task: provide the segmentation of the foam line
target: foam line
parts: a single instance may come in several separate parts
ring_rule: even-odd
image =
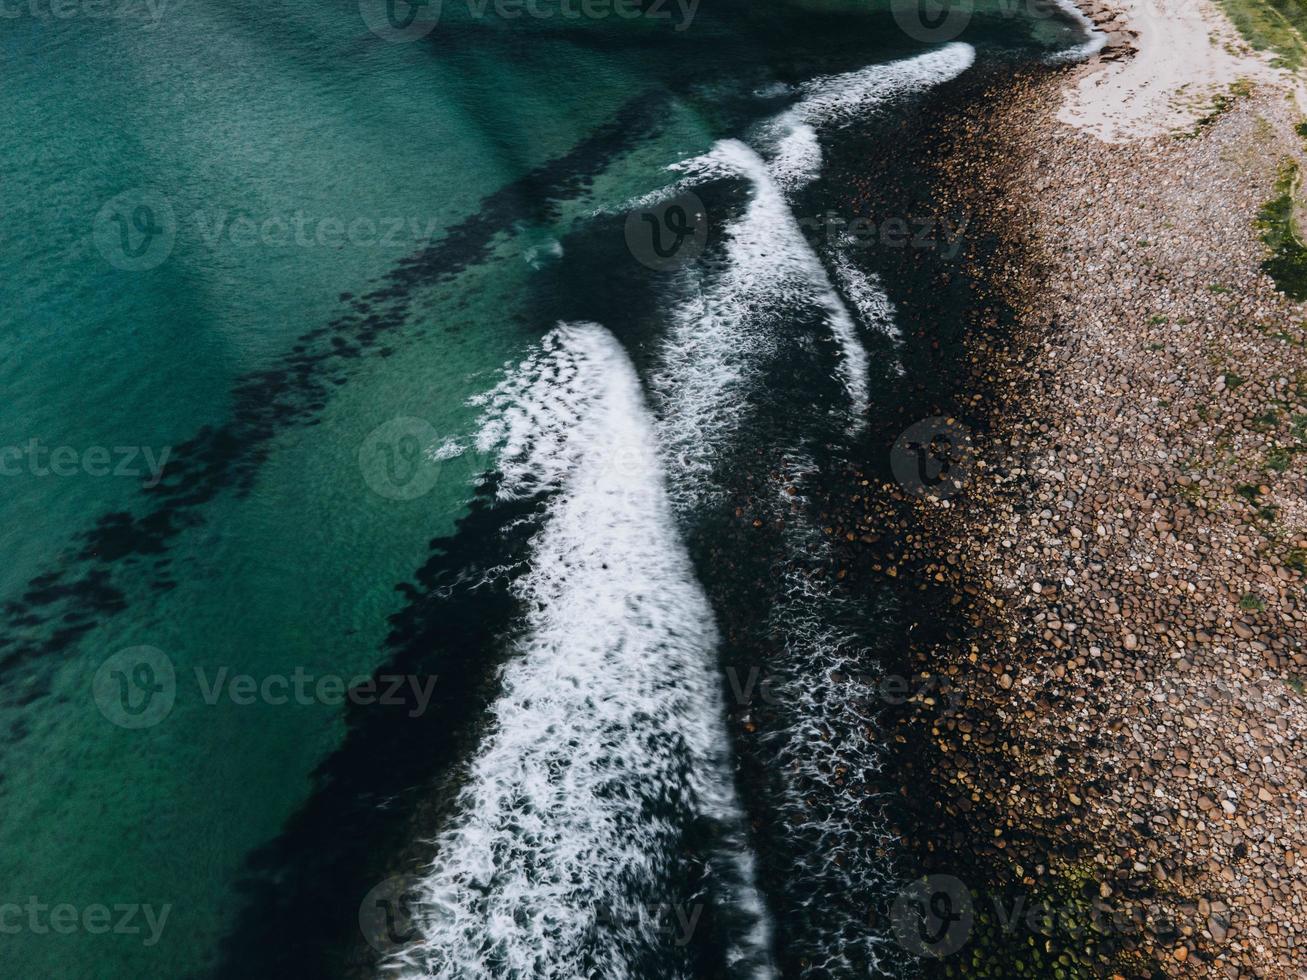
[[[422,881],[417,912],[421,939],[388,964],[400,976],[507,980],[640,977],[671,942],[651,910],[663,903],[694,903],[696,896],[668,892],[685,877],[683,836],[691,822],[715,826],[725,866],[715,900],[743,924],[728,954],[741,976],[771,977],[768,926],[742,833],[714,655],[718,638],[713,617],[675,524],[656,447],[653,424],[632,365],[611,334],[595,324],[570,324],[558,328],[487,397],[482,443],[500,446],[505,495],[548,491],[530,569],[515,585],[525,612],[492,714],[450,822],[436,840],[437,856]],[[663,976],[689,976],[674,967]]]

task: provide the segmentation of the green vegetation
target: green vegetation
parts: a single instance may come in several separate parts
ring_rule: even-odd
[[[1273,428],[1278,424],[1279,416],[1278,410],[1274,407],[1270,407],[1253,420],[1253,425],[1263,430]]]
[[[1276,472],[1283,472],[1287,470],[1291,464],[1293,454],[1291,450],[1282,448],[1275,448],[1268,455],[1266,467]]]
[[[1142,928],[1141,920],[1099,898],[1097,876],[1088,862],[1065,872],[1048,885],[1028,891],[1011,889],[1001,893],[975,895],[974,923],[967,945],[957,954],[942,961],[937,975],[953,978],[1031,978],[1059,980],[1085,980],[1117,974],[1141,976],[1133,955],[1122,950],[1122,940],[1134,937]]]
[[[1226,372],[1224,375],[1226,390],[1233,390],[1245,383],[1246,379],[1242,376],[1234,372]]]
[[[1239,600],[1238,605],[1241,610],[1261,612],[1265,610],[1265,603],[1260,597],[1253,593],[1246,593]]]
[[[1231,108],[1241,98],[1248,96],[1251,92],[1251,84],[1245,79],[1239,79],[1230,84],[1227,92],[1217,94],[1213,99],[1211,108],[1197,120],[1192,130],[1176,134],[1177,139],[1194,139],[1201,135],[1204,130],[1212,125]]]
[[[1307,33],[1307,10],[1296,0],[1219,0],[1221,6],[1250,45],[1257,51],[1274,51],[1276,64],[1295,70],[1307,63],[1307,45],[1303,42]]]
[[[1296,301],[1307,300],[1307,248],[1302,241],[1294,223],[1295,196],[1300,177],[1299,166],[1291,160],[1281,167],[1275,190],[1276,196],[1259,210],[1258,224],[1263,234],[1263,240],[1272,250],[1272,255],[1262,263],[1262,267],[1275,281],[1278,287]]]
[[[1297,347],[1303,346],[1304,342],[1301,338],[1295,336],[1286,329],[1262,323],[1258,323],[1253,325],[1258,331],[1264,335],[1281,341]]]

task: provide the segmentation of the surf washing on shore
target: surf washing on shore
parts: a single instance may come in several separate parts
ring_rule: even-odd
[[[522,22],[537,47],[455,10],[416,44],[388,44],[307,4],[293,23],[189,9],[161,23],[151,52],[264,65],[272,89],[197,93],[196,110],[253,140],[266,115],[359,120],[330,160],[275,167],[262,185],[244,164],[215,178],[210,136],[161,108],[149,125],[184,132],[159,173],[141,158],[131,181],[164,188],[178,220],[175,253],[93,326],[161,363],[168,348],[135,328],[166,309],[211,344],[211,377],[191,357],[168,392],[171,413],[117,378],[113,421],[175,449],[171,468],[150,492],[67,485],[40,530],[69,564],[51,569],[36,552],[15,556],[6,646],[5,761],[19,805],[4,825],[4,879],[25,896],[62,884],[88,894],[125,886],[175,906],[174,927],[147,950],[115,937],[110,954],[81,938],[59,951],[20,936],[12,960],[24,974],[374,976],[522,980],[905,976],[913,961],[872,915],[898,881],[890,823],[878,796],[877,651],[892,646],[894,593],[854,594],[833,576],[822,499],[865,454],[868,432],[912,377],[923,329],[891,261],[821,219],[849,202],[828,177],[848,146],[897,146],[913,113],[991,60],[1037,62],[1066,47],[1041,22],[979,20],[966,39],[928,46],[903,36],[888,12],[724,6],[659,44],[634,45],[629,25]],[[179,679],[213,666],[265,677],[309,664],[319,673],[437,677],[433,710],[209,705],[178,681],[175,707],[157,726],[131,732],[77,710],[79,692],[111,651],[145,645],[163,652]],[[432,235],[393,253],[226,251],[187,230],[191,204],[218,196],[286,212],[312,189],[324,214],[421,212],[441,200]],[[125,35],[90,59],[104,104],[86,120],[123,116],[140,92],[112,72],[111,56],[147,57],[141,38]],[[402,876],[407,927],[378,944],[358,924],[372,886]],[[70,773],[57,805],[20,773],[53,764]],[[44,489],[33,485],[14,497],[15,514],[37,514]],[[147,851],[188,858],[147,863],[130,839],[148,825]],[[417,494],[392,479],[406,464],[429,478]],[[41,361],[49,385],[64,384],[67,362]],[[107,269],[96,290],[117,296],[123,270]],[[661,234],[695,245],[686,256],[667,255]],[[30,377],[15,403],[49,399]],[[117,179],[100,172],[89,195],[109,196]],[[70,57],[75,24],[46,53]],[[897,170],[921,183],[908,155]],[[232,282],[261,284],[234,298]]]
[[[769,400],[765,378],[783,362],[801,320],[834,346],[833,359],[812,358],[813,382],[836,382],[822,429],[796,427],[785,436],[797,446],[824,435],[856,433],[865,423],[872,380],[866,337],[894,338],[893,307],[872,278],[855,267],[843,243],[832,243],[830,259],[840,290],[791,210],[787,194],[819,179],[822,136],[886,102],[955,78],[975,61],[971,45],[955,44],[922,55],[804,84],[794,106],[755,128],[757,149],[746,139],[724,139],[704,155],[672,164],[677,183],[638,202],[643,208],[715,181],[737,182],[743,201],[720,227],[720,254],[676,273],[666,287],[672,314],[650,360],[648,403],[637,375],[613,335],[597,324],[561,324],[494,390],[474,402],[489,405],[477,448],[496,452],[499,498],[541,493],[545,500],[526,571],[514,584],[525,610],[497,702],[451,819],[413,902],[421,940],[396,954],[389,965],[401,976],[696,976],[704,965],[667,937],[671,910],[711,908],[729,976],[774,976],[772,911],[758,890],[751,847],[734,787],[713,613],[681,538],[719,507],[730,477],[717,472],[751,426],[750,403]],[[885,831],[861,799],[831,782],[838,768],[875,766],[868,693],[847,682],[831,690],[829,677],[865,672],[856,640],[833,626],[838,596],[795,571],[785,577],[771,625],[785,637],[786,661],[772,665],[791,711],[774,738],[774,761],[789,777],[780,806],[799,846],[787,873],[809,900],[823,903],[807,934],[788,937],[822,976],[902,962],[841,898],[875,891],[892,877],[879,852]],[[781,561],[815,559],[823,544],[818,529],[800,515]]]

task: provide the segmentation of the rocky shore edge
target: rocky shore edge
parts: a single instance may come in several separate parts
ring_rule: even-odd
[[[830,530],[853,543],[878,526],[905,527],[888,553],[868,544],[864,558],[873,573],[907,577],[922,595],[911,666],[934,695],[913,697],[888,719],[905,849],[943,899],[922,951],[929,972],[952,976],[1193,976],[1299,978],[1306,975],[1307,774],[1302,738],[1307,719],[1307,310],[1281,293],[1261,266],[1269,253],[1257,217],[1304,151],[1292,102],[1274,87],[1252,84],[1216,101],[1193,131],[1108,146],[1055,120],[1069,72],[1033,74],[994,92],[940,171],[961,200],[985,202],[974,231],[998,237],[998,249],[977,249],[987,287],[1015,319],[1000,327],[983,301],[969,335],[970,374],[935,420],[928,450],[944,462],[939,482],[925,489],[882,478]]]
[[[1138,31],[1134,29],[1123,11],[1100,0],[1078,0],[1076,5],[1097,30],[1103,33],[1106,39],[1103,48],[1083,64],[1088,67],[1129,57],[1138,51]]]

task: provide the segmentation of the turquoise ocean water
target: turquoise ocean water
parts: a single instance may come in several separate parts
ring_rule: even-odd
[[[955,79],[1081,43],[1077,27],[1048,11],[981,12],[953,47],[908,36],[887,9],[849,3],[709,3],[655,17],[498,16],[446,2],[432,29],[407,43],[378,35],[356,3],[175,1],[6,19],[0,92],[0,357],[4,567],[0,571],[0,899],[20,927],[0,937],[4,975],[119,978],[302,973],[500,976],[861,975],[910,969],[880,941],[817,928],[836,889],[804,856],[807,791],[766,786],[768,750],[733,761],[719,660],[733,614],[770,618],[794,681],[805,650],[840,650],[845,640],[818,635],[838,595],[813,600],[783,575],[757,611],[714,555],[739,545],[730,526],[750,460],[789,460],[791,486],[857,449],[859,424],[913,375],[913,340],[895,342],[893,269],[828,237],[806,247],[785,223],[837,204],[825,167],[889,147],[921,101],[947,97]],[[705,250],[693,264],[659,270],[625,217],[643,207],[663,221],[673,184],[708,212]],[[338,692],[386,669],[442,691],[421,724],[373,720]],[[367,882],[406,873],[413,920],[398,941],[369,947],[356,926]],[[706,947],[666,945],[642,917],[681,904],[716,908]],[[799,733],[840,718],[776,720],[774,762],[798,768]],[[85,911],[134,906],[138,928],[92,928]],[[166,717],[132,715],[140,707],[168,671]],[[36,906],[72,905],[78,927],[57,930]],[[799,519],[776,548],[815,554]],[[797,828],[781,844],[763,839],[768,811]],[[253,677],[253,696],[222,686],[235,675]],[[358,829],[374,811],[386,829],[370,838]],[[849,635],[888,623],[870,611]],[[569,702],[552,683],[587,691]],[[570,750],[536,758],[552,739]],[[774,553],[741,558],[771,569]]]

